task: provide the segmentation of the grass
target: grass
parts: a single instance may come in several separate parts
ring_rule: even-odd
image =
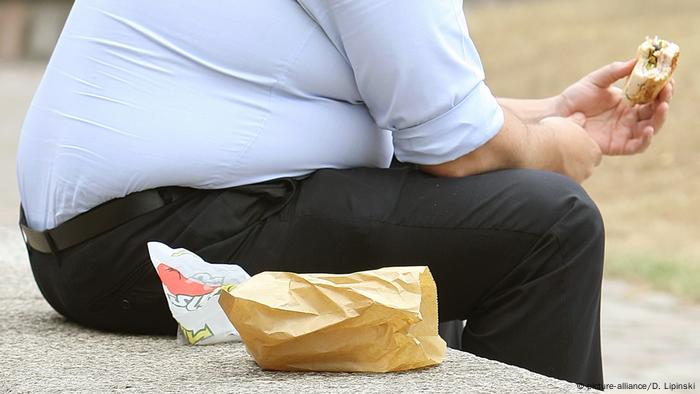
[[[700,276],[700,271],[695,264],[680,260],[667,259],[659,256],[637,255],[631,255],[608,258],[606,269],[607,275],[620,277],[648,286],[683,296],[687,301],[700,302],[700,284],[698,280]]]
[[[629,157],[606,158],[595,174],[584,186],[597,202],[605,218],[607,231],[606,275],[627,278],[678,294],[690,300],[700,301],[700,172],[700,117],[697,108],[700,99],[700,3],[696,0],[590,0],[585,2],[572,0],[541,0],[470,8],[468,2],[466,9],[470,33],[480,52],[490,87],[497,96],[537,98],[557,94],[576,79],[606,63],[633,57],[637,46],[648,35],[658,35],[678,43],[682,51],[676,78],[677,87],[667,124],[645,154]]]

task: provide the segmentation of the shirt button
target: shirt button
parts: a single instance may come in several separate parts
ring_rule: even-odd
[[[123,299],[121,303],[122,307],[122,309],[127,310],[131,309],[131,304],[129,300],[125,299]]]

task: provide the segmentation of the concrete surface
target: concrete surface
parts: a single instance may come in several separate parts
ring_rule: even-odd
[[[146,391],[164,384],[163,390],[181,387],[181,391],[191,388],[188,382],[197,363],[206,366],[221,364],[230,369],[235,357],[242,357],[241,349],[231,346],[202,349],[181,349],[167,339],[112,336],[80,329],[62,321],[40,297],[34,285],[16,229],[18,198],[15,174],[15,153],[21,123],[44,67],[41,63],[0,63],[0,184],[0,267],[0,300],[3,304],[0,327],[9,333],[0,341],[0,393],[11,387],[26,392],[78,389],[87,391],[128,390]],[[603,290],[602,333],[605,382],[616,384],[654,382],[700,382],[700,306],[686,304],[667,294],[647,290],[631,284],[605,278]],[[476,384],[487,379],[478,375],[483,372],[470,356],[451,352],[446,363],[458,363],[456,378]],[[217,391],[237,391],[232,382],[237,381],[233,370],[208,388]],[[383,386],[374,386],[366,381],[371,377],[361,377],[359,382],[370,391],[379,391]],[[411,388],[415,381],[394,381],[395,390]],[[171,360],[189,358],[194,355],[189,364],[173,368]],[[324,376],[304,378],[310,383],[325,382]],[[295,380],[283,374],[275,374],[274,380]],[[431,380],[433,372],[423,371],[420,379]],[[148,362],[156,362],[155,370],[146,370]],[[64,357],[71,359],[75,366],[68,367]],[[119,355],[125,349],[131,349],[131,354]],[[250,361],[246,361],[247,368],[254,368]],[[452,391],[462,392],[456,385]],[[32,312],[23,312],[18,308],[24,308]],[[354,386],[351,391],[363,391]],[[494,386],[493,391],[504,391]]]
[[[686,303],[671,295],[636,286],[623,281],[605,280],[603,286],[602,325],[602,342],[604,373],[606,383],[634,383],[655,382],[660,384],[674,382],[685,382],[696,383],[696,387],[700,390],[700,305]]]
[[[43,299],[34,284],[20,237],[15,229],[2,226],[0,230],[0,298],[3,312],[0,316],[0,331],[5,333],[0,346],[0,392],[146,392],[266,392],[342,393],[369,392],[385,393],[398,392],[471,392],[488,393],[519,392],[524,393],[547,392],[558,393],[581,392],[576,385],[535,374],[528,371],[450,349],[444,362],[437,367],[399,373],[379,374],[339,373],[290,373],[262,371],[238,342],[202,347],[179,346],[173,338],[107,334],[83,328],[66,321],[53,311]]]

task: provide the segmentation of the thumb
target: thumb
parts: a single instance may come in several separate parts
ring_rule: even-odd
[[[568,117],[568,119],[580,126],[583,127],[586,121],[586,117],[583,113],[579,112],[576,112]]]
[[[622,62],[614,62],[594,71],[587,76],[588,80],[598,87],[601,88],[607,88],[618,80],[630,74],[636,62],[635,58]]]

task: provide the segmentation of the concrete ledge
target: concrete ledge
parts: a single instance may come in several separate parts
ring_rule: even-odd
[[[484,393],[519,392],[589,392],[593,390],[579,390],[576,385],[535,374],[523,369],[480,358],[470,354],[449,349],[446,360],[439,366],[416,371],[386,374],[332,373],[292,373],[263,371],[254,362],[239,342],[205,347],[181,347],[171,338],[107,334],[86,329],[66,321],[52,310],[36,289],[18,231],[13,228],[0,227],[0,301],[3,307],[0,317],[0,332],[4,333],[0,348],[0,392],[52,392],[56,391],[101,392],[110,391],[127,392],[302,392],[306,393],[347,392],[476,392]]]

